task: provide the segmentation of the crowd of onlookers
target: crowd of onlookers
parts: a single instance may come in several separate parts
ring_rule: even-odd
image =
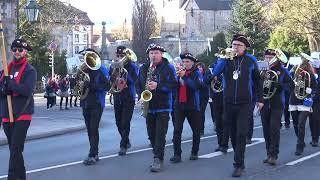
[[[63,77],[64,76],[58,75],[57,74],[52,77],[43,77],[42,79],[45,90],[44,96],[47,100],[47,110],[49,110],[55,106],[56,105],[57,97],[58,95],[60,98],[60,110],[64,110],[62,109],[68,110],[70,106],[71,109],[74,105],[74,107],[78,107],[77,101],[78,99],[74,92],[74,88],[76,84],[76,80],[74,75],[71,76],[67,75]],[[64,109],[63,107],[63,101],[65,99]],[[73,102],[73,98],[75,98],[74,100]]]

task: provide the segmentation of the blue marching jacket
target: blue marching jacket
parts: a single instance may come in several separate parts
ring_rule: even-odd
[[[216,66],[214,69],[213,73],[210,78],[211,81],[213,77],[220,75],[219,74],[223,73],[223,83],[224,101],[225,103],[234,104],[252,103],[255,92],[257,97],[257,102],[263,102],[262,86],[262,82],[260,79],[260,73],[256,63],[257,61],[255,57],[247,53],[242,56],[237,56],[234,60],[226,59],[219,58]],[[238,73],[238,78],[234,80],[234,73],[236,70]]]
[[[161,63],[157,65],[153,75],[154,75],[155,81],[157,81],[157,87],[155,90],[151,91],[153,96],[152,97],[151,101],[149,103],[149,108],[148,112],[150,113],[163,112],[171,112],[172,110],[173,102],[172,95],[174,90],[175,92],[177,85],[176,74],[174,66],[170,64],[166,58],[163,58]],[[139,70],[139,80],[137,84],[137,93],[140,95],[143,90],[145,90],[147,73],[149,69],[149,64],[146,63],[141,66]]]

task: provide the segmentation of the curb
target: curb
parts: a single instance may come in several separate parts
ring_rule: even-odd
[[[50,131],[46,133],[37,134],[28,136],[26,137],[26,141],[34,140],[38,139],[51,137],[65,134],[80,131],[86,129],[85,125],[83,123],[83,125],[76,127],[72,127],[64,129],[54,131]],[[7,140],[5,136],[5,139],[1,140],[0,141],[0,146],[5,145],[7,145]]]

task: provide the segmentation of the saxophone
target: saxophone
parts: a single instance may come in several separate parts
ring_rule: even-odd
[[[147,117],[149,107],[149,103],[152,98],[152,93],[149,89],[148,91],[148,82],[152,80],[153,79],[153,75],[155,68],[154,66],[153,68],[153,65],[152,60],[148,70],[147,75],[145,89],[141,94],[141,100],[143,101],[143,105],[142,110],[143,111],[141,115],[142,116],[145,118]]]

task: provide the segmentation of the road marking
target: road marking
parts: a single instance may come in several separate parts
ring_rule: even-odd
[[[199,158],[212,158],[218,156],[223,155],[223,153],[219,151],[220,152],[216,152],[203,155],[199,156]],[[253,141],[257,141],[250,144],[246,145],[246,147],[254,146],[255,145],[265,142],[265,139],[263,138],[252,138]],[[226,151],[228,152],[232,152],[233,150],[233,148],[230,148]]]
[[[41,168],[27,171],[26,173],[28,174],[45,171],[59,168],[64,167],[80,164],[82,164],[83,161],[76,161],[74,162],[57,165]],[[152,148],[143,148],[145,149],[141,149],[127,152],[127,154],[132,154],[152,150]],[[105,156],[101,156],[100,159],[107,159],[120,156],[117,154],[113,154],[111,155]],[[216,137],[218,135],[211,135],[209,136],[201,137],[201,140],[212,138]],[[180,143],[184,144],[185,143],[192,142],[192,139],[188,140],[185,140]],[[7,175],[2,175],[1,177],[0,175],[0,179],[6,178],[9,176]],[[168,147],[173,145],[173,143],[169,143],[164,146]],[[257,126],[253,128],[256,129],[262,128],[262,126]],[[252,138],[255,139],[257,138]]]
[[[302,158],[296,160],[288,163],[286,165],[290,166],[295,165],[299,163],[312,158],[316,156],[320,155],[320,151],[318,152],[317,152],[313,154],[311,154]]]

